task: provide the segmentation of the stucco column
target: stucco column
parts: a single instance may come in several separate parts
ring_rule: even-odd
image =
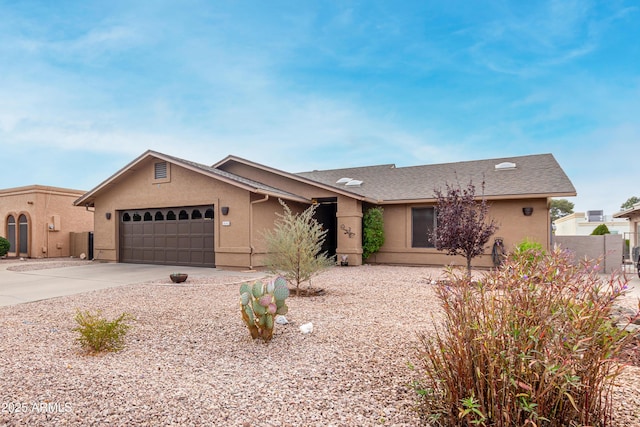
[[[348,262],[350,266],[357,266],[362,264],[362,203],[354,199],[340,196],[338,197],[337,218],[337,248],[336,252],[338,265],[340,263],[342,255],[348,255]]]

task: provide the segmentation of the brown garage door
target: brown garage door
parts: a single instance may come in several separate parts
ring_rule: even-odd
[[[120,262],[171,265],[215,267],[214,248],[214,211],[213,206],[202,206],[121,211],[119,215],[120,227]]]

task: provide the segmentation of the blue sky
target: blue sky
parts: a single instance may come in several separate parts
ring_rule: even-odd
[[[640,4],[636,1],[378,1],[101,1],[0,1],[0,155],[3,171],[0,188],[39,184],[90,190],[148,148],[210,165],[232,154],[291,172],[391,163],[406,166],[552,152],[576,187],[575,211],[602,209],[612,215],[627,198],[640,195]]]

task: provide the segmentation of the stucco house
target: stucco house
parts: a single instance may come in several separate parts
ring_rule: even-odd
[[[90,232],[93,228],[93,212],[83,207],[74,206],[73,202],[86,191],[38,185],[27,186],[0,190],[0,235],[8,239],[10,243],[9,257],[42,258],[70,256],[70,233]]]
[[[546,154],[399,168],[391,164],[365,167],[291,173],[234,156],[229,156],[210,166],[151,151],[147,151],[75,201],[75,205],[95,209],[94,259],[109,261],[174,265],[214,266],[224,268],[258,268],[264,265],[265,246],[262,232],[272,227],[282,209],[279,198],[294,210],[301,210],[312,204],[318,204],[317,218],[328,230],[325,248],[331,255],[348,255],[349,265],[362,265],[362,213],[372,206],[383,206],[386,242],[378,253],[369,258],[366,262],[418,265],[464,264],[464,260],[448,256],[436,250],[427,238],[427,231],[436,226],[434,188],[444,188],[446,183],[459,183],[464,186],[472,180],[480,192],[481,182],[485,182],[484,196],[490,201],[490,213],[500,227],[497,233],[508,249],[527,237],[549,247],[551,235],[549,211],[550,197],[576,196],[576,190],[553,156]],[[490,255],[474,259],[474,266],[491,266]]]
[[[629,221],[625,218],[615,218],[609,215],[604,215],[602,210],[593,210],[595,211],[577,212],[559,218],[554,221],[555,229],[555,235],[560,236],[581,236],[590,235],[599,226],[603,224],[606,225],[611,234],[620,234],[624,235],[629,233]]]

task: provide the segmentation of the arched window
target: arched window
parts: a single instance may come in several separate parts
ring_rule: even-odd
[[[214,210],[212,209],[207,209],[205,213],[205,219],[211,220],[214,219]]]
[[[28,256],[28,223],[27,217],[23,214],[19,216],[18,221],[19,231],[18,229],[19,241],[19,247],[18,245],[19,254]]]
[[[133,220],[134,222],[138,222],[141,221],[142,218],[140,214],[136,212],[136,213],[133,214]]]
[[[164,216],[161,211],[157,211],[155,214],[155,221],[162,221],[164,220]]]
[[[168,211],[166,218],[168,220],[176,220],[176,216],[174,212],[172,211]]]
[[[188,214],[185,210],[181,210],[179,214],[179,220],[187,220],[189,219],[189,215]]]
[[[16,221],[14,216],[10,215],[7,219],[7,239],[10,244],[9,252],[16,252],[16,238],[17,232],[16,225]]]
[[[152,221],[153,218],[151,213],[149,212],[145,212],[143,219],[145,221]]]
[[[201,210],[195,209],[192,211],[191,218],[192,219],[202,219],[202,215],[200,211]]]
[[[131,221],[131,215],[130,217],[129,213],[124,213],[122,218],[123,222],[127,222]]]

